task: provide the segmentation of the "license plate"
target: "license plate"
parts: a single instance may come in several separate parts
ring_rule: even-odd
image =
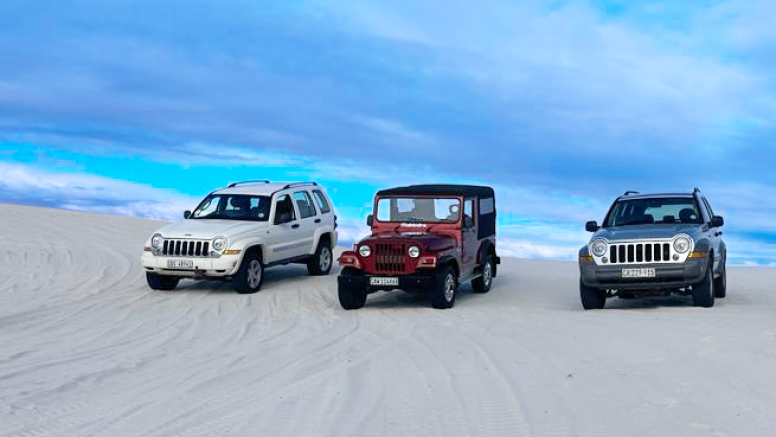
[[[633,268],[631,269],[622,269],[622,278],[654,278],[656,275],[654,268]]]
[[[399,286],[399,278],[391,277],[370,277],[370,285],[375,286]]]
[[[185,269],[194,270],[194,264],[193,260],[167,260],[167,269]]]

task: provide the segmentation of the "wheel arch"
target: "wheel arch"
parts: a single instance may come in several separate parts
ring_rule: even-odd
[[[444,267],[450,266],[455,270],[456,277],[460,278],[460,267],[456,258],[450,255],[446,255],[446,256],[441,257],[437,264],[437,270],[438,270]]]

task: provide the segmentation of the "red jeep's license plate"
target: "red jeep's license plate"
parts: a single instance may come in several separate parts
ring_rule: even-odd
[[[399,278],[393,277],[370,277],[370,285],[375,286],[399,286]]]

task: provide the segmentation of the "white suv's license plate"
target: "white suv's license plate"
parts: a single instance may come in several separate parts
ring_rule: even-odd
[[[399,278],[393,277],[370,277],[370,285],[375,286],[399,286]]]
[[[193,260],[174,260],[170,259],[172,260],[167,260],[167,269],[183,269],[194,270],[194,264]]]
[[[622,278],[654,278],[656,275],[654,268],[631,268],[629,269],[622,269]]]

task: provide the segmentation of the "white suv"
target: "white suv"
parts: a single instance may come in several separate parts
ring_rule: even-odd
[[[337,243],[337,219],[331,202],[324,189],[314,182],[274,183],[267,181],[247,181],[231,184],[226,188],[215,191],[208,195],[193,212],[185,211],[185,220],[162,227],[146,242],[141,260],[146,272],[148,285],[154,290],[173,290],[182,278],[231,280],[238,293],[255,293],[261,288],[266,267],[291,263],[305,263],[310,275],[327,275],[331,269],[333,258],[332,249]]]

